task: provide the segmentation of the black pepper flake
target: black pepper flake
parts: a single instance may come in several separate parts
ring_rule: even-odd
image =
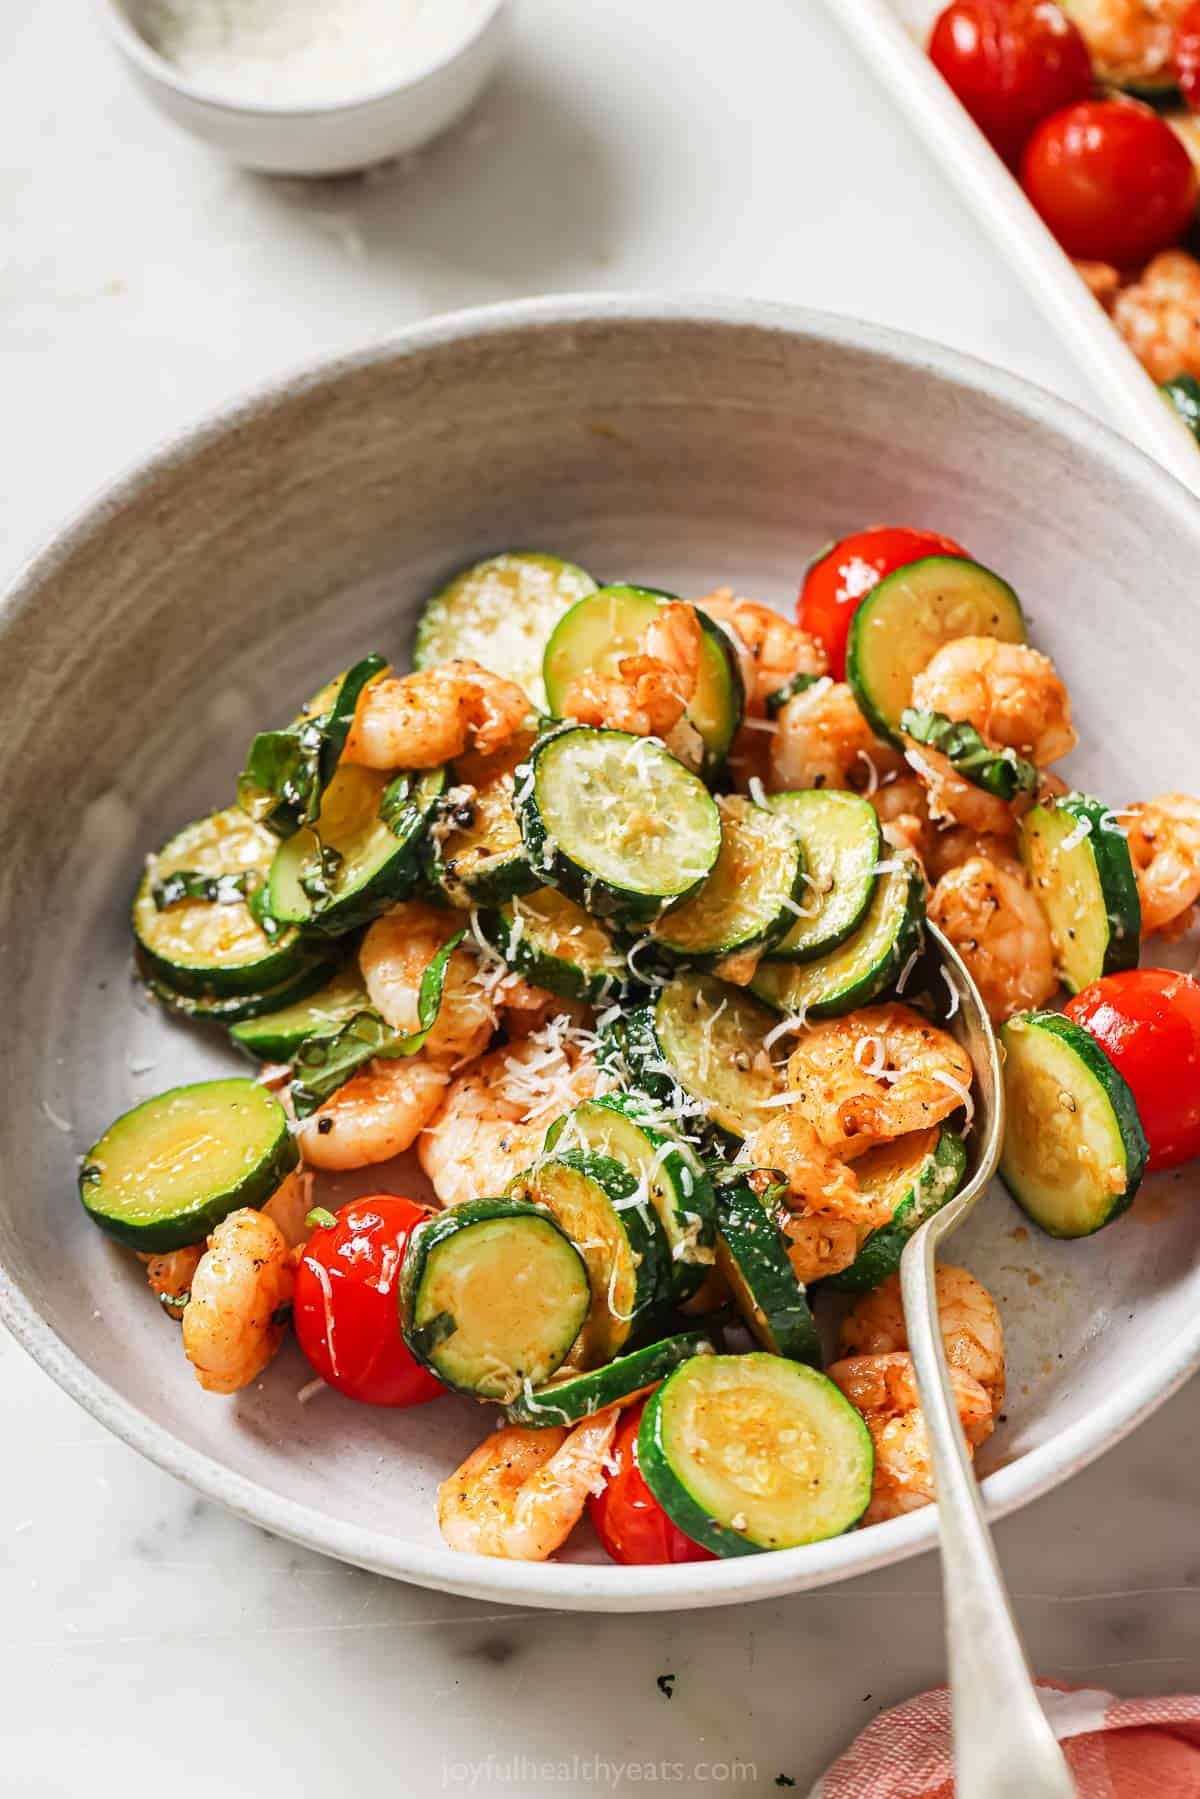
[[[333,1128],[333,1119],[327,1115],[317,1120],[317,1126],[318,1134],[327,1135]]]
[[[659,1675],[656,1679],[656,1684],[660,1692],[668,1699],[672,1698],[676,1676],[673,1672]]]
[[[776,1787],[787,1788],[791,1788],[795,1787],[796,1783],[794,1778],[784,1773],[779,1773],[775,1778],[774,1783]]]

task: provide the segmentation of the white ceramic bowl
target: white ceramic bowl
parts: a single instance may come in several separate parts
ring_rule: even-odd
[[[787,605],[812,547],[862,523],[885,518],[948,530],[1012,579],[1071,686],[1084,741],[1067,770],[1114,802],[1194,780],[1195,743],[1185,671],[1200,664],[1194,573],[1200,562],[1200,508],[1171,478],[1090,419],[1012,378],[913,340],[848,323],[755,305],[580,298],[451,317],[266,390],[164,448],[77,519],[20,578],[0,610],[7,755],[0,798],[0,976],[8,1008],[6,1106],[0,1110],[0,1313],[41,1365],[91,1412],[155,1461],[264,1527],[350,1561],[427,1585],[526,1604],[615,1609],[696,1607],[810,1587],[898,1559],[935,1542],[931,1509],[807,1549],[701,1565],[620,1569],[581,1528],[563,1561],[535,1566],[452,1555],[435,1530],[434,1486],[484,1433],[486,1413],[456,1398],[400,1415],[357,1406],[328,1391],[302,1407],[296,1397],[309,1372],[293,1345],[249,1392],[227,1401],[201,1394],[133,1259],[86,1223],[74,1193],[77,1157],[118,1113],[153,1090],[239,1064],[225,1045],[169,1021],[138,994],[130,975],[126,909],[142,855],[186,819],[227,801],[249,735],[366,648],[403,656],[419,602],[455,565],[507,545],[552,547],[608,578],[632,578],[694,594],[720,581]],[[1008,1416],[982,1461],[992,1513],[1013,1510],[1099,1454],[1171,1391],[1200,1360],[1200,1168],[1149,1181],[1128,1215],[1095,1238],[1069,1245],[1037,1236],[997,1186],[954,1248],[997,1292],[1009,1332]],[[331,1200],[384,1186],[426,1190],[409,1165],[340,1183]]]
[[[351,172],[412,151],[445,130],[474,103],[493,74],[505,44],[510,16],[510,0],[487,0],[469,32],[441,56],[403,80],[393,80],[346,100],[318,105],[273,105],[238,100],[192,83],[152,47],[138,27],[139,0],[100,0],[101,15],[137,86],[173,122],[244,167],[261,172],[305,176],[328,176]]]

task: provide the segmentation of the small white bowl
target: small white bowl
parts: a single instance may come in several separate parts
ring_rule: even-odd
[[[350,98],[324,104],[278,105],[237,99],[187,80],[138,30],[136,0],[100,0],[101,11],[111,36],[136,84],[168,119],[246,168],[266,173],[325,176],[348,173],[409,152],[442,132],[471,106],[491,78],[504,47],[510,14],[509,0],[491,0],[462,39],[435,60],[411,74]]]

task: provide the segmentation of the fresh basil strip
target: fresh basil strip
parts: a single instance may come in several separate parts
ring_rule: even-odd
[[[151,894],[156,908],[161,911],[184,901],[193,900],[222,905],[241,903],[248,898],[252,889],[252,877],[248,873],[211,876],[195,870],[178,870],[151,885]]]
[[[988,745],[975,727],[968,722],[954,721],[937,712],[920,710],[905,708],[900,721],[901,731],[919,743],[944,755],[958,774],[974,785],[1005,801],[1036,790],[1039,777],[1035,766],[1012,750],[994,750]]]
[[[290,1090],[296,1118],[307,1118],[373,1058],[394,1059],[415,1055],[424,1045],[440,1010],[447,969],[453,953],[466,935],[461,930],[439,949],[423,974],[418,999],[419,1029],[406,1034],[396,1032],[372,1009],[359,1010],[334,1036],[306,1038],[292,1058],[293,1077]]]

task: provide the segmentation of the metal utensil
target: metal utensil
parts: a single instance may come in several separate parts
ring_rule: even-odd
[[[937,1247],[964,1221],[993,1178],[999,1162],[1004,1128],[1004,1098],[996,1040],[977,989],[960,957],[939,930],[928,926],[958,1005],[954,1014],[960,1038],[971,1057],[975,1073],[974,1166],[969,1180],[956,1196],[921,1225],[906,1245],[901,1262],[901,1288],[907,1330],[929,1443],[937,1491],[958,1799],[1073,1799],[1076,1789],[1061,1751],[1039,1703],[988,1528],[951,1389],[939,1323],[935,1281]]]

